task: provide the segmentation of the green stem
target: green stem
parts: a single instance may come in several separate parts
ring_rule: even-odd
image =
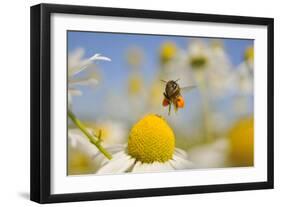
[[[69,117],[76,126],[82,131],[92,144],[94,144],[99,150],[102,154],[110,160],[112,159],[112,155],[108,152],[105,149],[101,144],[99,140],[94,139],[90,133],[87,130],[83,123],[69,110],[68,111],[68,115]]]

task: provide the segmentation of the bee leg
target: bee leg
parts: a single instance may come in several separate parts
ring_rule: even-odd
[[[176,107],[175,105],[174,108],[175,113],[177,113],[178,109],[177,105]]]
[[[171,109],[171,104],[169,104],[168,115],[170,115]]]
[[[165,98],[169,100],[169,99],[165,92],[163,94]]]

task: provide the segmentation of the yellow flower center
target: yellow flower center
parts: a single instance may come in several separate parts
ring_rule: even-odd
[[[245,51],[244,55],[244,59],[247,61],[252,62],[254,61],[254,48],[252,47],[248,47]]]
[[[176,51],[177,49],[175,44],[171,42],[167,42],[163,44],[161,48],[161,55],[160,53],[161,62],[164,64],[168,62],[175,57]]]
[[[242,166],[253,166],[254,158],[254,120],[252,116],[251,118],[243,119],[237,122],[234,126],[230,131],[229,133],[230,143],[230,156],[235,165]]]
[[[69,149],[68,164],[68,174],[71,175],[88,174],[93,172],[94,168],[91,157],[80,151],[73,149]]]
[[[211,41],[211,47],[214,49],[223,49],[224,47],[223,43],[219,40],[215,40]]]
[[[129,80],[128,87],[130,96],[131,95],[136,95],[140,93],[143,85],[143,83],[139,76],[134,76],[130,78]]]
[[[193,69],[202,69],[207,65],[208,61],[207,57],[204,55],[198,55],[191,57],[189,61],[190,64]]]
[[[175,146],[175,137],[173,131],[162,117],[155,115],[147,115],[138,122],[133,126],[129,135],[128,146],[128,152],[131,156],[144,163],[151,163],[155,161],[162,162],[167,161],[172,158],[174,152]]]

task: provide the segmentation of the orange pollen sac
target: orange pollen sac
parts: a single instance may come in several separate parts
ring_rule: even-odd
[[[184,100],[182,96],[179,96],[176,101],[176,107],[181,108],[183,108],[185,104]]]
[[[162,103],[163,106],[165,107],[169,105],[170,103],[171,102],[167,99],[165,97]]]

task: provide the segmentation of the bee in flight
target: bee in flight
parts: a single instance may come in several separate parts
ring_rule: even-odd
[[[184,90],[188,90],[188,91],[194,88],[196,86],[189,86],[181,88],[180,87],[178,83],[179,79],[175,80],[171,80],[167,81],[161,80],[162,82],[166,83],[165,90],[164,94],[163,92],[164,98],[162,104],[164,107],[168,106],[169,108],[168,115],[170,115],[171,107],[173,104],[176,113],[179,107],[180,108],[184,108],[185,102],[183,96],[181,95],[181,91]]]

